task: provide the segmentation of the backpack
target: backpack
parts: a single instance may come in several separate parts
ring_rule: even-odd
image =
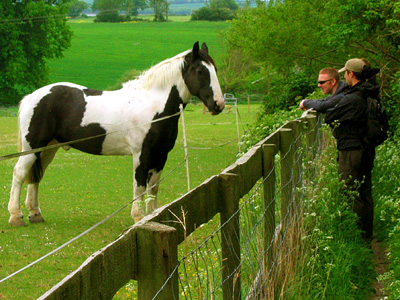
[[[365,146],[370,147],[376,147],[382,144],[388,137],[388,121],[387,114],[384,108],[378,100],[370,97],[367,97],[367,128],[366,133],[363,139]]]

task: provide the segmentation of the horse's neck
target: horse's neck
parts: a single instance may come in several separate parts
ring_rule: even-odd
[[[162,84],[150,86],[143,86],[140,80],[136,80],[130,81],[124,84],[122,90],[128,93],[146,92],[159,94],[163,101],[167,101],[168,98],[174,86],[178,90],[179,96],[182,100],[185,105],[191,96],[190,92],[184,81],[183,77],[181,76],[174,81],[166,85]]]

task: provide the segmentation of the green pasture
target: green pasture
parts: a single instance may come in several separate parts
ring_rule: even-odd
[[[191,48],[197,40],[201,43],[206,42],[209,48],[210,55],[215,59],[217,66],[221,52],[221,47],[219,33],[230,25],[226,22],[179,22],[175,21],[162,23],[154,22],[136,22],[112,24],[100,23],[93,23],[91,18],[69,21],[74,34],[71,47],[64,52],[64,57],[60,59],[53,59],[48,62],[51,82],[71,82],[97,89],[107,89],[115,83],[126,72],[133,69],[143,71],[163,60],[174,56]],[[175,17],[176,20],[182,20],[182,18]]]
[[[0,278],[7,276],[58,247],[92,226],[132,200],[132,157],[104,156],[95,156],[73,150],[67,151],[59,150],[53,162],[49,167],[41,184],[40,191],[40,201],[42,212],[46,222],[21,228],[10,227],[8,223],[9,214],[7,208],[13,168],[17,159],[0,161]],[[124,230],[133,224],[130,214],[130,205],[123,211],[94,230],[55,254],[3,283],[0,283],[0,299],[35,299],[79,266],[91,254],[114,240]],[[202,105],[189,104],[185,112],[185,118],[189,152],[190,179],[192,188],[201,183],[211,176],[217,174],[235,161],[238,148],[236,125],[236,114],[224,112],[217,116],[202,113]],[[170,153],[163,175],[164,179],[160,186],[159,197],[159,206],[169,202],[184,194],[187,190],[182,133],[181,127],[175,148]],[[17,152],[17,117],[0,117],[0,156]],[[258,109],[258,105],[251,105],[249,111],[247,105],[239,105],[240,133],[243,134],[247,123],[254,121]],[[24,207],[24,196],[21,196],[21,204],[26,217],[28,213]],[[119,298],[130,295],[121,291]]]

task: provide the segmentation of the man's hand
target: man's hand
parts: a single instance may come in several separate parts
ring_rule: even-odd
[[[303,99],[300,103],[300,109],[304,111],[308,109],[304,106],[304,101],[308,99]]]

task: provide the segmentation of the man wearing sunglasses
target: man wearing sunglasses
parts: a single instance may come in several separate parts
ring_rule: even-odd
[[[327,110],[325,118],[325,122],[333,128],[333,135],[337,141],[337,149],[339,150],[338,165],[338,171],[340,178],[344,183],[346,188],[343,192],[348,195],[353,211],[359,216],[359,227],[363,233],[363,237],[368,241],[372,240],[373,228],[373,202],[371,190],[371,174],[375,153],[375,149],[364,144],[363,137],[366,133],[367,123],[367,97],[379,99],[379,87],[368,82],[367,79],[379,72],[379,69],[372,69],[361,59],[349,59],[344,66],[339,72],[345,72],[345,79],[349,86],[336,106]],[[355,197],[351,195],[351,191],[357,192]]]
[[[329,67],[321,70],[318,77],[318,86],[324,94],[331,95],[323,99],[317,100],[313,100],[303,99],[300,103],[300,109],[306,110],[311,108],[321,113],[325,113],[327,109],[334,107],[339,101],[343,97],[343,93],[348,87],[347,83],[340,81],[339,72],[334,68]]]

